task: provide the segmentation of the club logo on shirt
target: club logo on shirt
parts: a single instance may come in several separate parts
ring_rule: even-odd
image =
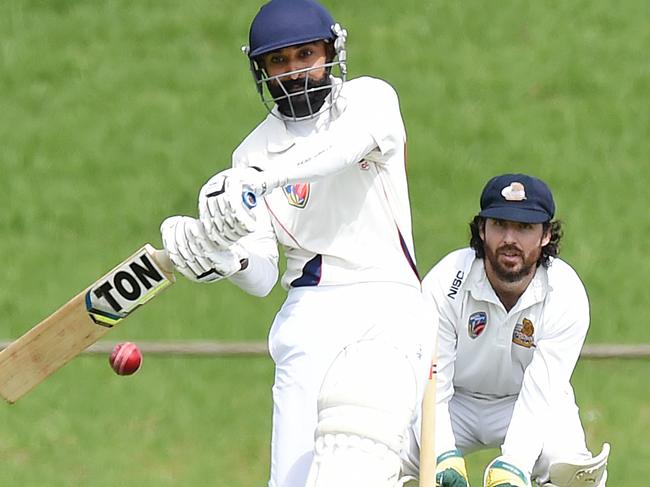
[[[518,323],[515,327],[513,334],[512,342],[523,347],[527,348],[531,348],[534,344],[534,327],[532,322],[528,318],[523,318],[522,323]]]
[[[310,183],[296,183],[298,184],[287,185],[282,188],[285,195],[290,205],[299,208],[305,208],[308,201],[309,196],[310,192]]]
[[[468,334],[470,338],[475,339],[482,334],[487,324],[487,313],[480,311],[474,313],[470,315],[468,322]]]
[[[364,159],[358,163],[360,169],[366,171],[370,169],[370,162]]]

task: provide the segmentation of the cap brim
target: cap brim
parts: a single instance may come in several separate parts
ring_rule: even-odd
[[[479,216],[487,218],[506,220],[524,223],[542,223],[550,221],[553,218],[546,213],[546,212],[523,208],[518,208],[514,206],[503,206],[499,207],[494,207],[484,210],[479,213]]]

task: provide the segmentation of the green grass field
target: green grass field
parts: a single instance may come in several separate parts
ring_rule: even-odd
[[[592,0],[525,2],[520,0],[447,2],[423,0],[352,2],[328,0],[327,4],[349,31],[349,64],[352,76],[367,74],[388,79],[398,90],[409,137],[409,171],[419,269],[425,273],[444,253],[467,244],[467,223],[477,210],[479,193],[486,179],[499,172],[530,172],[549,181],[566,231],[562,255],[582,276],[590,295],[593,319],[587,343],[650,343],[646,282],[650,271],[650,221],[647,210],[650,62],[647,57],[649,4],[642,0]],[[210,175],[229,165],[231,151],[264,115],[239,46],[246,42],[249,22],[260,3],[251,1],[208,0],[6,0],[0,3],[0,251],[3,281],[0,291],[0,339],[17,337],[143,243],[160,244],[158,225],[169,214],[195,214],[197,190]],[[142,371],[125,379],[113,375],[105,358],[82,355],[14,406],[0,404],[0,486],[261,486],[267,479],[273,366],[269,358],[212,358],[146,357]],[[609,486],[636,487],[650,477],[650,403],[647,390],[650,362],[646,360],[581,361],[573,379],[590,447],[596,451],[604,440],[612,443]],[[262,340],[285,293],[278,287],[266,300],[248,296],[225,282],[206,287],[181,281],[111,334],[110,340]],[[469,457],[473,485],[480,485],[480,473],[494,451]]]

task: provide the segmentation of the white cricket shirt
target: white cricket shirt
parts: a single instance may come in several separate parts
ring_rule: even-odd
[[[541,451],[545,425],[554,419],[548,413],[551,403],[571,387],[569,383],[589,326],[589,303],[583,284],[573,269],[561,259],[555,258],[548,269],[540,267],[526,290],[512,309],[507,313],[486,277],[483,260],[475,258],[474,250],[468,248],[449,253],[423,279],[424,293],[433,298],[439,311],[437,412],[437,448],[439,452],[455,448],[447,404],[455,392],[489,400],[510,396],[517,397],[512,417],[502,449],[503,454],[517,458],[521,464],[531,468]]]
[[[251,261],[258,269],[247,269],[230,279],[245,289],[272,274],[271,270],[260,272],[260,266],[267,270],[277,259],[268,243],[277,241],[283,246],[288,265],[281,281],[284,288],[384,281],[397,282],[419,287],[419,280],[416,273],[405,165],[405,132],[397,95],[391,86],[379,79],[361,77],[335,86],[342,91],[331,110],[325,109],[313,120],[284,121],[271,114],[251,133],[233,153],[233,167],[254,166],[266,171],[280,171],[290,183],[266,195],[256,209],[259,229],[239,242],[255,256]]]

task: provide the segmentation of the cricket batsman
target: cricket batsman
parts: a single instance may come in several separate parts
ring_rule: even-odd
[[[232,168],[217,173],[201,188],[198,205],[199,219],[182,216],[168,218],[161,226],[163,244],[177,270],[195,282],[215,282],[226,279],[255,296],[266,296],[278,279],[279,246],[287,260],[281,283],[288,293],[269,330],[269,348],[275,367],[273,422],[269,487],[396,487],[400,485],[401,453],[421,402],[435,344],[435,328],[430,325],[436,310],[423,298],[415,260],[406,172],[406,136],[396,91],[383,80],[367,77],[346,80],[346,31],[323,5],[314,0],[272,0],[262,6],[251,22],[248,45],[244,49],[258,94],[269,113],[232,153]],[[257,195],[256,204],[242,201],[242,193]]]

